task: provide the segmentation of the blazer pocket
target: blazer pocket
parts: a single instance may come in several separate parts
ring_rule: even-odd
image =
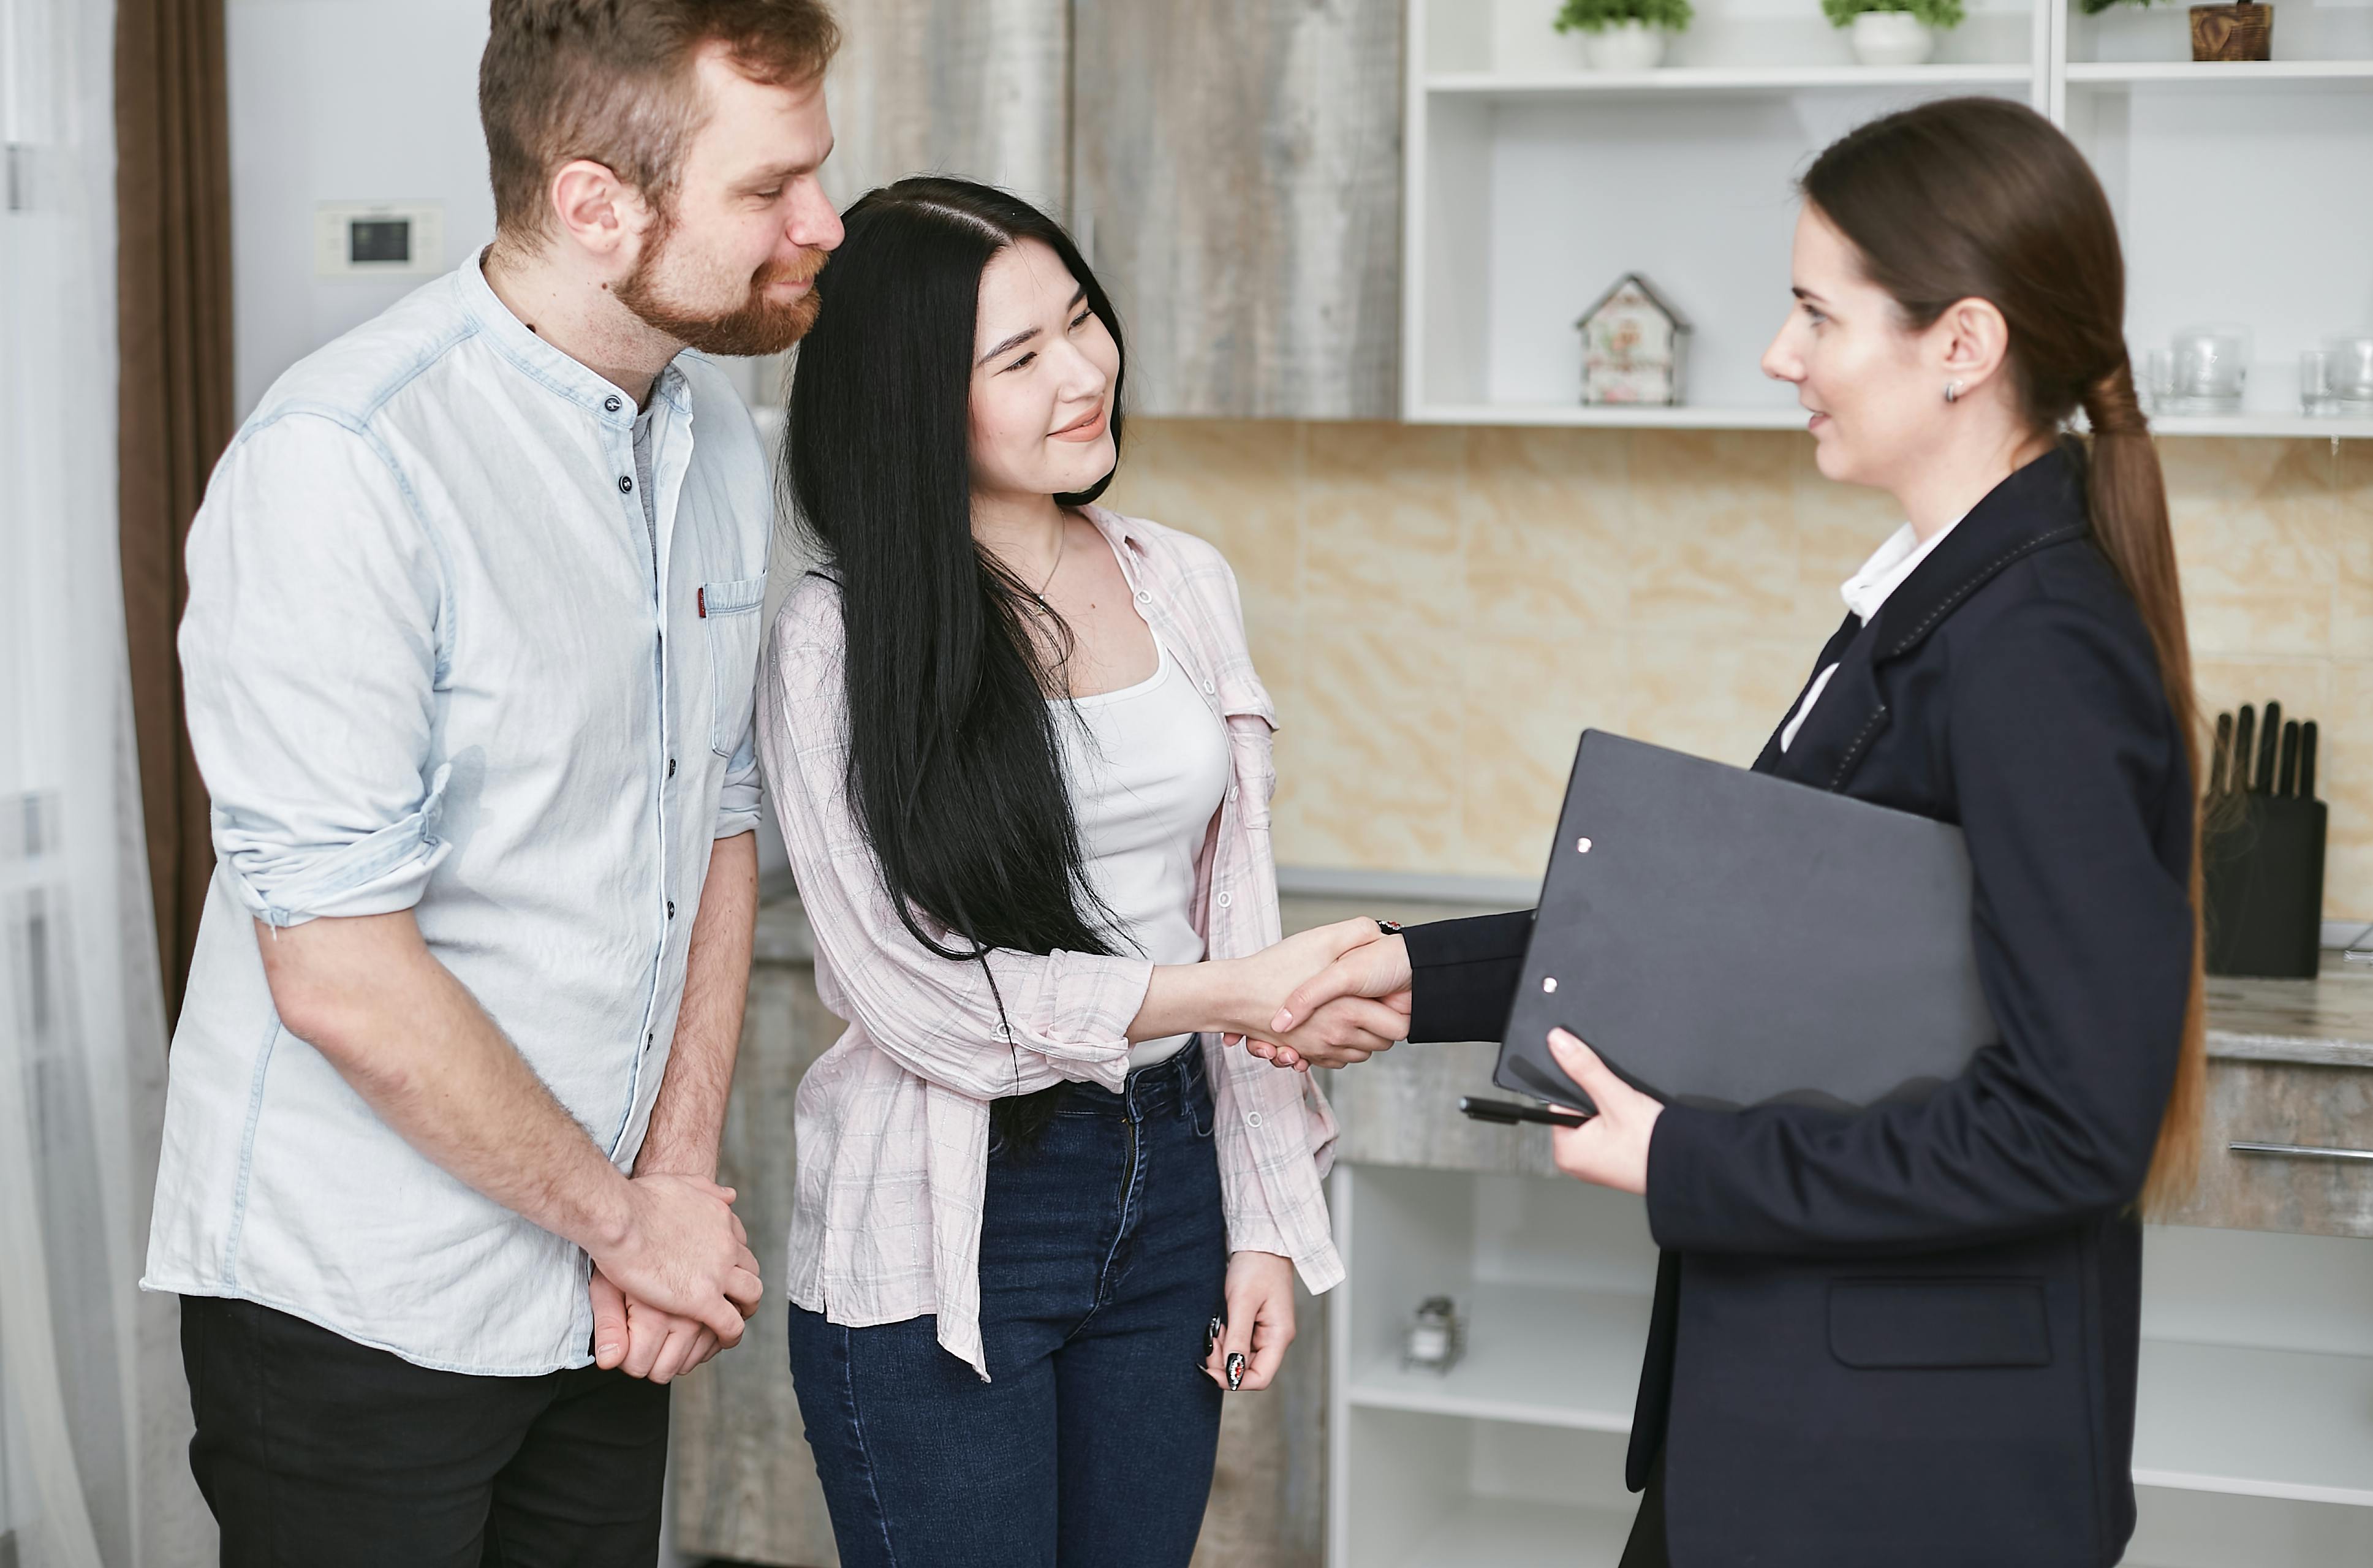
[[[719,756],[732,757],[754,711],[755,670],[766,580],[764,572],[754,578],[703,583],[700,590],[700,612],[707,630],[711,663],[712,711],[711,750]]]
[[[2052,1361],[2044,1291],[2040,1280],[1839,1280],[1829,1287],[1829,1327],[1831,1353],[1842,1365],[1861,1369],[2039,1367]]]

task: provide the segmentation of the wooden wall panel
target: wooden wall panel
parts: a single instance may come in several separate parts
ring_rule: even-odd
[[[955,173],[1006,187],[1061,216],[1067,207],[1070,0],[837,0],[845,42],[825,86],[837,144],[824,172],[826,189],[844,206],[868,190],[913,172]]]
[[[1150,415],[1369,418],[1396,416],[1398,322],[1402,8],[1397,0],[1077,0],[1072,29],[1073,222],[1128,327],[1132,407]]]

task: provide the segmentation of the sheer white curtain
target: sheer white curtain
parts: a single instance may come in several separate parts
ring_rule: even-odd
[[[174,1304],[137,1293],[161,1103],[165,1035],[138,817],[118,561],[116,488],[111,0],[0,0],[0,1529],[22,1568],[116,1568],[203,1562],[211,1545],[180,1453],[189,1417],[174,1340]]]

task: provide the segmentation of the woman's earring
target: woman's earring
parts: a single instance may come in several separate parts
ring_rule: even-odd
[[[1944,392],[1945,401],[1948,404],[1957,403],[1961,390],[1961,384],[1957,380],[1946,382]]]

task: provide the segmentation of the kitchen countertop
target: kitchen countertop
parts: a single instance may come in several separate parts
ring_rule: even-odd
[[[2207,985],[2209,1013],[2208,1052],[2215,1059],[2373,1068],[2373,964],[2346,963],[2338,953],[2327,952],[2321,975],[2315,980],[2247,979],[2211,976]],[[1290,895],[1281,901],[1286,930],[1294,930],[1336,919],[1379,912],[1409,923],[1490,912],[1490,907],[1385,899],[1358,900]],[[755,957],[761,963],[795,964],[813,961],[812,936],[797,895],[778,891],[762,901],[756,923]]]

